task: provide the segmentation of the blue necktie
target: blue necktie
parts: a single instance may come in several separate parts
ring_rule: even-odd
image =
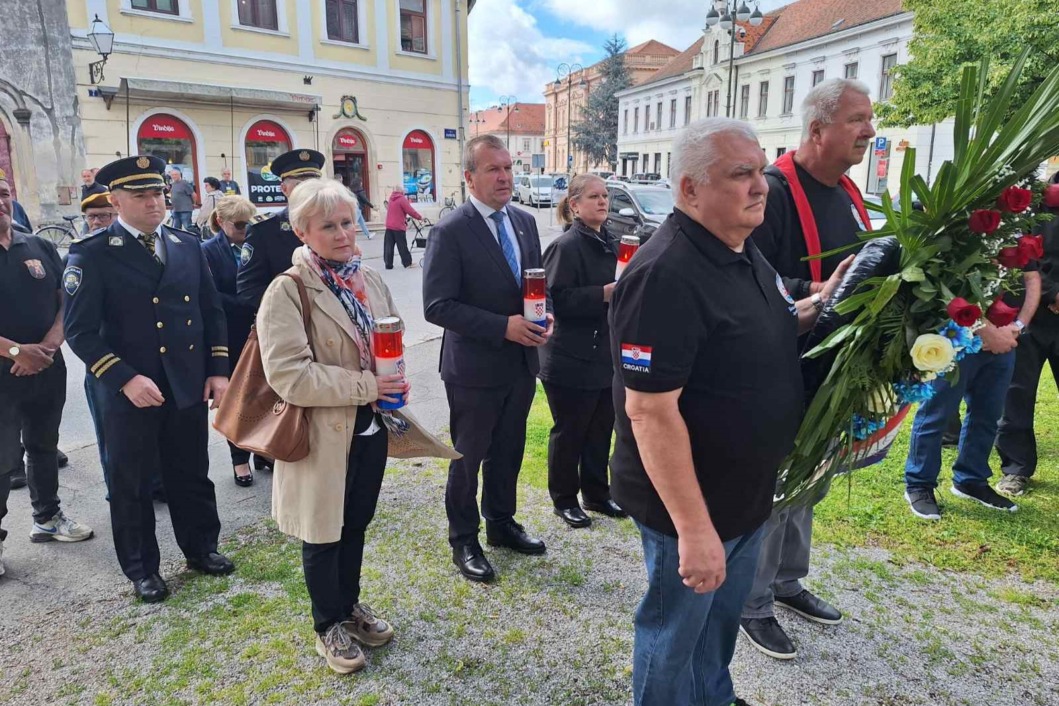
[[[521,287],[521,279],[518,261],[513,244],[505,227],[504,213],[500,211],[496,211],[488,217],[496,223],[497,229],[498,239],[502,249],[504,257],[515,278],[517,284]]]

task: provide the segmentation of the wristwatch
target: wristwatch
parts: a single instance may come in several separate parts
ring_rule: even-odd
[[[9,357],[13,359],[17,357],[21,351],[19,345],[12,345],[8,350]]]
[[[810,301],[814,309],[819,312],[823,310],[825,305],[826,301],[819,293],[813,293],[810,298]]]
[[[1021,320],[1017,319],[1012,323],[1017,329],[1020,336],[1025,332],[1026,326]]]

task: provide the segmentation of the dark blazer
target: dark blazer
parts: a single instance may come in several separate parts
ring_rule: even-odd
[[[147,376],[172,394],[166,396],[182,409],[201,403],[206,376],[229,376],[228,344],[224,312],[197,238],[162,225],[161,232],[166,241],[166,264],[164,269],[136,238],[115,221],[111,226],[71,244],[63,282],[65,293],[65,334],[72,350],[84,363],[88,371],[110,394],[118,394],[123,386],[137,374]]]
[[[547,344],[539,349],[541,366],[539,378],[552,384],[587,390],[597,390],[610,387],[613,379],[613,366],[610,354],[609,325],[607,315],[609,306],[603,299],[603,286],[615,281],[618,242],[603,226],[599,235],[579,221],[575,221],[561,236],[549,245],[543,258],[547,275],[549,299],[555,318],[553,335]]]
[[[203,242],[201,246],[218,292],[226,317],[231,368],[235,366],[244,347],[255,318],[254,308],[238,298],[236,287],[238,264],[230,242],[222,231],[208,240]]]
[[[516,344],[505,339],[508,316],[523,314],[522,292],[505,260],[500,246],[480,213],[469,200],[432,227],[423,263],[423,295],[426,320],[445,329],[442,346],[440,368],[442,379],[448,383],[473,387],[488,387],[508,384],[527,373],[535,376],[539,369],[537,349]],[[507,212],[520,247],[522,269],[541,268],[542,259],[539,235],[533,217],[509,204]]]
[[[289,212],[286,208],[269,218],[249,226],[243,247],[240,267],[237,277],[237,291],[239,298],[252,307],[256,311],[267,288],[274,278],[291,267],[293,253],[302,243],[294,233],[289,221]]]

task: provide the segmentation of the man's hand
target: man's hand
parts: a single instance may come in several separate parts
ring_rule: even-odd
[[[521,315],[515,315],[508,317],[505,339],[527,347],[538,347],[546,342],[547,335],[550,335],[551,324],[555,319],[548,313],[550,328],[546,329],[527,320]]]
[[[55,349],[41,344],[27,344],[19,346],[21,352],[15,358],[11,370],[12,374],[19,377],[36,375],[53,364],[54,360]]]
[[[148,377],[141,375],[137,375],[121,388],[121,392],[138,408],[154,407],[161,406],[166,400],[154,382]]]
[[[1059,315],[1059,294],[1057,294],[1055,299],[1052,303],[1048,305],[1048,309],[1054,314]]]
[[[603,301],[609,303],[611,300],[614,289],[616,286],[616,282],[612,282],[603,286]]]
[[[229,384],[228,378],[223,376],[212,376],[207,378],[205,384],[203,401],[206,402],[211,400],[210,409],[216,409],[220,406]]]
[[[840,263],[829,279],[825,282],[823,287],[820,292],[821,297],[825,300],[829,299],[833,292],[841,282],[847,272],[855,259],[855,255],[850,255]]]
[[[726,577],[726,557],[724,547],[712,526],[707,532],[700,532],[689,535],[681,534],[678,539],[679,573],[685,585],[691,588],[697,593],[704,594],[715,590],[722,585]]]
[[[1003,354],[1008,352],[1018,346],[1018,330],[1013,326],[1006,326],[1003,328],[998,328],[990,324],[988,324],[977,333],[981,337],[983,344],[983,350],[995,354]]]

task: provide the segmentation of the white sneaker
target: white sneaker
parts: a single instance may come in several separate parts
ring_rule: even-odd
[[[50,520],[44,523],[34,523],[30,536],[31,541],[37,543],[52,541],[69,542],[78,542],[86,540],[92,537],[94,533],[90,527],[81,524],[65,516],[60,509]]]

